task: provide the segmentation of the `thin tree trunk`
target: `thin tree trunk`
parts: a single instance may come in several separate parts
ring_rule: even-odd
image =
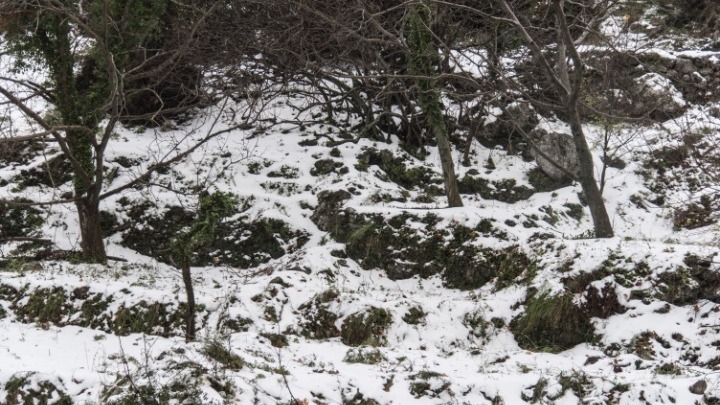
[[[181,270],[187,298],[186,317],[186,333],[185,335],[187,343],[196,339],[196,328],[195,321],[196,305],[193,285],[191,275],[191,271],[189,261],[184,261]]]
[[[580,169],[579,180],[586,198],[591,214],[594,226],[595,236],[599,238],[609,238],[614,236],[612,225],[610,220],[600,191],[594,176],[594,166],[591,153],[587,144],[583,131],[579,114],[575,108],[571,117],[571,129],[578,157]]]
[[[448,207],[462,207],[463,203],[460,194],[454,167],[454,162],[452,156],[452,151],[447,132],[444,125],[429,120],[432,126],[432,132],[437,141],[441,161],[441,165],[443,173],[445,187],[445,191],[448,201]]]

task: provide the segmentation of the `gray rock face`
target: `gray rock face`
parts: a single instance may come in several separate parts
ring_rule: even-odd
[[[540,150],[546,155],[576,176],[579,176],[580,168],[578,157],[573,138],[569,135],[555,132],[549,133],[542,131],[536,131],[533,135],[533,140]],[[547,159],[542,156],[536,151],[532,149],[531,153],[535,158],[539,168],[553,180],[562,180],[568,178],[567,174],[557,167]]]

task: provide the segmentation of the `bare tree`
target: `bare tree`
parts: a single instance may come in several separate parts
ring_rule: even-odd
[[[153,47],[152,43],[166,27],[161,26],[164,16],[179,3],[160,1],[130,1],[0,0],[0,14],[8,45],[0,54],[0,58],[25,58],[47,72],[47,84],[39,84],[10,77],[0,77],[0,96],[22,113],[40,129],[37,133],[17,134],[15,140],[51,137],[73,169],[73,197],[60,201],[48,201],[43,204],[74,203],[78,214],[83,259],[90,262],[106,262],[107,256],[102,236],[99,205],[101,200],[129,188],[148,181],[153,173],[184,158],[209,140],[247,123],[241,123],[219,130],[213,129],[194,143],[149,166],[145,172],[125,185],[104,191],[104,172],[105,152],[117,125],[122,121],[152,121],[162,114],[186,111],[189,106],[179,102],[167,109],[159,84],[177,72],[189,55],[198,51],[197,34],[221,3],[217,1],[196,7],[190,1],[183,5],[183,29],[176,32],[172,41]],[[57,116],[50,120],[32,101],[40,97],[54,107]],[[149,109],[132,110],[131,103],[140,96],[158,101]],[[31,90],[31,96],[20,96],[17,87]]]
[[[584,133],[580,113],[580,97],[582,93],[584,78],[584,62],[576,47],[565,12],[564,0],[551,0],[551,10],[555,19],[558,38],[557,43],[557,63],[552,62],[536,39],[530,32],[527,24],[522,23],[511,6],[504,0],[498,0],[507,16],[507,21],[519,31],[534,57],[540,64],[543,73],[558,95],[561,107],[569,123],[578,157],[580,169],[578,177],[589,206],[594,225],[595,237],[608,238],[614,235],[613,228],[605,207],[601,192],[595,179],[593,159]],[[567,63],[568,59],[572,62],[572,67]]]

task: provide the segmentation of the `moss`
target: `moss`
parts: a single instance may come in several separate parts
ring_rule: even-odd
[[[670,363],[663,363],[655,369],[656,373],[662,375],[681,375],[682,373],[682,369],[678,366],[676,364]]]
[[[392,322],[392,316],[387,310],[380,308],[372,307],[367,310],[352,314],[344,320],[341,329],[341,341],[348,346],[359,346],[363,345],[372,346],[382,346],[386,344],[386,329]]]
[[[567,293],[554,296],[545,293],[537,294],[529,299],[526,305],[525,312],[520,316],[512,321],[510,326],[520,347],[529,350],[555,353],[566,350],[584,342],[589,342],[593,340],[595,331],[587,312],[573,303],[573,295]]]
[[[626,308],[620,304],[618,298],[614,283],[606,283],[601,290],[591,285],[587,290],[585,297],[585,302],[582,308],[592,317],[597,317],[605,319],[616,314],[621,314],[625,312]]]
[[[675,230],[686,229],[694,229],[710,225],[716,222],[714,214],[715,211],[712,205],[709,197],[706,195],[701,198],[700,203],[691,203],[682,208],[676,208],[673,213],[673,226]]]
[[[279,319],[276,308],[272,306],[266,306],[263,311],[263,315],[265,320],[272,323],[278,323]]]
[[[358,390],[352,398],[343,398],[342,405],[380,405],[379,402],[371,398],[367,398],[360,392]]]
[[[443,277],[445,286],[465,290],[479,288],[491,280],[496,279],[496,289],[501,289],[507,287],[521,274],[533,266],[531,260],[518,248],[512,247],[497,251],[485,248],[472,248],[462,247],[449,259]]]
[[[559,399],[569,390],[576,396],[581,399],[585,397],[594,387],[593,383],[588,378],[586,374],[578,371],[574,371],[569,373],[562,373],[558,380],[561,387],[561,392],[550,399]]]
[[[355,364],[359,363],[371,365],[380,363],[387,360],[385,356],[377,349],[358,348],[356,349],[350,349],[346,354],[343,361],[348,363]]]
[[[474,229],[457,223],[441,227],[436,216],[419,217],[406,213],[387,218],[377,215],[360,215],[351,210],[340,210],[341,201],[333,202],[335,194],[321,195],[321,209],[316,210],[313,219],[321,229],[330,231],[335,239],[346,244],[346,254],[366,269],[382,268],[391,279],[405,279],[418,275],[423,278],[442,273],[447,287],[472,290],[498,277],[498,288],[502,288],[531,265],[530,260],[518,249],[510,248],[497,252],[490,249],[474,246],[472,242],[481,235],[507,238],[507,234],[495,228],[490,220],[482,220]]]

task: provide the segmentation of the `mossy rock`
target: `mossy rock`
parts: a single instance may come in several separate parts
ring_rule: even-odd
[[[348,209],[339,212],[323,209],[323,213],[317,215],[315,219],[322,223],[338,241],[346,243],[346,254],[366,269],[382,268],[390,279],[396,280],[419,276],[425,278],[442,273],[446,284],[449,288],[470,289],[477,288],[499,276],[498,288],[502,288],[531,265],[530,260],[515,247],[500,251],[475,246],[471,243],[481,235],[507,238],[507,234],[496,229],[490,221],[482,221],[473,228],[454,223],[449,226],[439,226],[437,218],[432,215],[421,217],[406,213],[387,218],[377,215],[360,215]]]
[[[328,309],[329,303],[338,298],[339,292],[334,289],[330,289],[319,294],[309,301],[303,304],[298,308],[302,315],[302,320],[298,322],[299,334],[302,336],[311,339],[326,339],[340,336],[340,332],[335,323],[339,319],[338,315]]]
[[[485,248],[471,248],[463,246],[450,257],[447,267],[443,273],[444,284],[448,287],[466,290],[478,288],[495,279],[497,289],[502,289],[513,283],[516,278],[535,264],[517,247],[512,247],[501,250],[496,250]]]
[[[283,221],[276,219],[261,219],[249,222],[246,217],[221,223],[217,226],[214,240],[208,247],[197,251],[193,258],[193,265],[202,266],[223,264],[241,268],[255,267],[294,251],[303,246],[309,238],[306,232],[292,229]],[[194,213],[178,206],[170,207],[161,214],[154,213],[150,207],[141,204],[125,208],[130,220],[121,226],[127,228],[122,235],[122,245],[171,265],[171,245],[175,237],[185,228],[191,225],[195,219]]]
[[[357,156],[358,162],[355,167],[359,170],[365,171],[371,166],[377,166],[384,172],[388,180],[408,189],[418,188],[424,190],[430,186],[443,182],[432,170],[424,166],[420,166],[408,168],[407,162],[412,158],[408,157],[398,157],[388,150],[379,150],[375,148],[370,148]]]
[[[528,200],[536,191],[525,186],[518,186],[515,179],[508,179],[493,181],[489,181],[483,178],[466,175],[459,180],[458,184],[459,190],[461,194],[479,194],[483,199],[490,200],[495,200],[508,203],[514,203],[519,201]]]
[[[590,319],[591,317],[584,309],[577,306],[573,303],[573,294],[566,293],[559,295],[552,296],[546,293],[536,294],[528,300],[523,314],[512,321],[510,327],[520,347],[527,350],[556,353],[569,349],[581,343],[593,341],[595,334],[595,329]]]
[[[707,300],[716,303],[720,303],[720,272],[712,269],[713,257],[702,258],[693,254],[688,254],[684,259],[685,266],[679,266],[678,268],[658,274],[656,277],[657,290],[656,297],[672,304],[679,305],[687,305],[696,303],[699,300]]]
[[[382,346],[387,343],[386,334],[386,330],[392,322],[392,315],[386,310],[381,308],[371,307],[369,309],[349,315],[343,322],[341,329],[341,341],[348,346]]]
[[[565,178],[557,180],[553,179],[538,168],[535,168],[527,173],[528,181],[535,190],[539,192],[549,192],[572,185],[572,180]]]
[[[309,173],[313,176],[320,176],[327,175],[332,173],[336,173],[343,174],[348,173],[349,169],[345,167],[343,162],[330,159],[322,159],[315,162],[313,167]]]

